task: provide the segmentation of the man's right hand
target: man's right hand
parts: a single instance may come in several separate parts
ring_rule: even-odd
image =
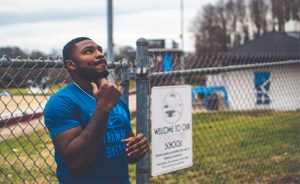
[[[106,79],[100,79],[99,82],[98,86],[93,82],[91,83],[93,90],[93,94],[97,102],[97,104],[101,105],[102,109],[109,112],[119,101],[121,95],[121,91],[117,88],[115,84],[111,83],[108,83]],[[98,87],[99,85],[99,89]]]

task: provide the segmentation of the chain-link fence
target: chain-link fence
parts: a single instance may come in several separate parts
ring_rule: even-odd
[[[61,59],[54,59],[50,58],[46,59],[23,59],[19,58],[13,59],[3,56],[0,60],[0,154],[0,183],[58,183],[55,175],[56,169],[56,165],[54,159],[54,150],[52,141],[44,124],[43,111],[46,103],[52,94],[68,84],[71,80],[68,72],[65,68]],[[123,89],[122,94],[125,99],[128,100],[128,88],[129,82],[127,64],[126,59],[116,63],[109,63],[108,68],[116,71],[113,77],[118,85],[122,85]]]
[[[233,55],[220,54],[216,56],[204,55],[200,57],[189,56],[182,62],[180,58],[181,53],[175,50],[156,51],[150,48],[150,58],[154,60],[150,67],[150,86],[162,86],[186,84],[192,87],[192,124],[193,166],[188,168],[149,178],[152,183],[300,183],[300,177],[300,96],[300,75],[300,56],[285,56],[273,54],[259,55]],[[155,164],[163,164],[171,170],[174,163],[179,165],[186,155],[180,153],[180,146],[162,151],[165,162],[151,163]],[[160,135],[163,139],[160,143],[181,139],[168,133]],[[180,105],[168,109],[180,114]],[[164,108],[152,103],[153,108]],[[152,121],[150,111],[149,122]]]
[[[0,121],[1,130],[0,128],[0,166],[1,170],[0,175],[0,183],[51,183],[56,181],[55,172],[56,167],[54,159],[54,151],[52,143],[44,124],[43,115],[43,109],[51,94],[63,86],[70,80],[68,73],[64,68],[62,62],[58,62],[50,58],[46,60],[41,59],[37,60],[29,59],[10,59],[6,57],[2,57],[0,67],[1,72],[0,81],[1,94],[0,107],[1,116]]]
[[[151,176],[149,154],[137,165],[136,174],[131,165],[130,176],[133,183],[135,176],[140,184],[149,180],[152,183],[300,183],[300,100],[299,96],[300,92],[299,72],[300,68],[300,56],[277,56],[272,54],[260,56],[247,55],[239,56],[218,55],[214,56],[184,56],[182,51],[174,49],[164,50],[148,50],[147,45],[141,39],[137,47],[135,68],[129,69],[127,63],[111,64],[110,68],[116,68],[115,77],[117,83],[123,86],[123,94],[128,101],[134,115],[136,111],[137,132],[145,133],[151,141],[150,129],[151,117],[150,106],[156,106],[151,101],[151,86],[190,85],[192,90],[192,108],[193,166],[188,168],[157,176]],[[0,63],[0,114],[0,183],[58,183],[55,175],[56,165],[54,159],[54,151],[52,142],[45,127],[43,117],[43,108],[51,95],[71,81],[70,77],[61,60],[45,59],[34,60],[30,59],[11,59],[3,57]],[[134,99],[130,102],[128,87],[129,78],[136,80],[136,104]]]

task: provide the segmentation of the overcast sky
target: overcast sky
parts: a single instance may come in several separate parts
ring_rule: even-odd
[[[107,0],[5,0],[1,0],[0,13],[0,47],[13,46],[17,46],[29,52],[33,50],[39,50],[48,54],[54,49],[60,51],[65,43],[71,39],[80,36],[86,36],[92,38],[106,50],[107,44]],[[176,40],[180,45],[181,23],[180,0],[113,0],[114,11],[113,34],[114,44],[119,47],[127,45],[135,47],[136,40],[141,37],[148,39],[158,39],[163,38]],[[217,0],[184,0],[184,51],[194,51],[194,40],[190,31],[191,23],[203,5]]]

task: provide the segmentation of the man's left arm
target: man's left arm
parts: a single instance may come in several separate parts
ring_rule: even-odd
[[[126,149],[128,162],[131,163],[136,163],[142,159],[145,154],[149,151],[149,147],[147,137],[143,134],[137,134],[136,137],[132,131],[127,135],[130,136],[126,139],[122,140],[122,142],[126,144]]]

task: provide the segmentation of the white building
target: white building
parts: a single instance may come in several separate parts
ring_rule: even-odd
[[[229,104],[229,109],[234,110],[244,110],[267,109],[283,111],[298,110],[300,109],[300,39],[295,38],[279,33],[267,33],[259,38],[234,49],[225,54],[234,58],[222,64],[229,69],[225,72],[221,72],[217,74],[207,76],[206,85],[208,87],[224,86],[227,92]]]

